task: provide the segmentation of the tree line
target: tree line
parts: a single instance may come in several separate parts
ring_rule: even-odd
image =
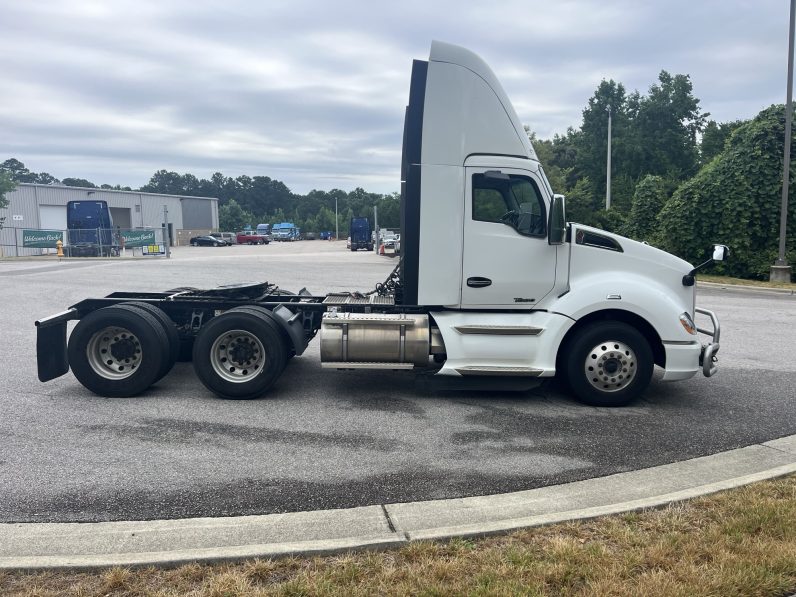
[[[567,195],[567,219],[615,232],[660,247],[693,263],[706,260],[712,243],[728,244],[732,257],[711,271],[740,277],[766,279],[777,255],[785,128],[785,106],[771,105],[749,121],[716,122],[701,110],[689,76],[662,71],[647,93],[627,93],[622,83],[603,79],[583,110],[581,126],[547,140],[538,140],[532,131],[528,131],[554,191]],[[791,183],[789,202],[788,262],[796,261],[796,190]],[[611,208],[606,210],[607,151],[609,111],[612,123]],[[796,142],[790,154],[796,156]]]
[[[784,106],[771,106],[749,121],[716,122],[703,112],[689,76],[661,71],[646,93],[627,92],[622,82],[602,80],[584,108],[580,126],[542,140],[525,127],[554,190],[567,196],[567,219],[618,233],[653,244],[695,263],[704,260],[710,243],[719,242],[729,245],[734,256],[716,270],[737,276],[764,278],[776,257],[784,132]],[[227,177],[218,171],[208,179],[159,169],[139,191],[156,193],[218,197],[221,229],[235,231],[252,224],[291,221],[305,231],[335,230],[335,203],[338,207],[340,235],[346,237],[351,217],[366,216],[372,219],[377,206],[380,226],[396,228],[400,225],[400,194],[376,194],[357,188],[351,192],[313,190],[304,195],[293,193],[283,182],[266,176]],[[0,163],[0,176],[18,182],[31,182],[124,190],[130,187],[98,185],[81,178],[56,179],[46,172],[32,173],[16,158]],[[612,127],[611,209],[605,209],[608,130],[609,113]],[[789,262],[796,260],[795,233],[791,232],[787,240]],[[791,195],[789,219],[793,231],[796,214],[796,202]]]
[[[182,174],[165,170],[159,170],[137,191],[164,194],[215,197],[219,199],[219,222],[221,230],[238,231],[247,226],[255,226],[259,223],[276,223],[290,221],[306,232],[335,231],[335,209],[337,209],[340,236],[348,236],[351,217],[367,217],[374,222],[374,206],[377,210],[379,225],[385,228],[398,228],[400,224],[400,197],[398,193],[387,194],[371,193],[359,187],[349,192],[338,189],[329,191],[313,190],[304,195],[294,193],[281,181],[265,176],[248,176],[228,177],[217,171],[208,180],[189,173]],[[47,184],[60,184],[80,187],[132,191],[130,187],[106,184],[98,185],[83,178],[66,178],[59,180],[47,173],[33,173],[19,160],[12,158],[0,164],[0,171],[16,182]]]

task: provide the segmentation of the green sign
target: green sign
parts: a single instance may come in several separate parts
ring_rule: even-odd
[[[154,230],[121,230],[121,238],[123,241],[123,246],[127,248],[134,247],[142,247],[156,244]]]
[[[25,229],[23,232],[23,247],[36,248],[57,248],[57,241],[63,242],[63,232],[58,230],[29,230]]]

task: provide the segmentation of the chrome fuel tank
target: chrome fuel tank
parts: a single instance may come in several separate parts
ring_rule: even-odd
[[[321,363],[344,363],[396,364],[424,366],[428,364],[430,349],[429,315],[353,313],[340,313],[330,312],[324,314],[321,327]]]

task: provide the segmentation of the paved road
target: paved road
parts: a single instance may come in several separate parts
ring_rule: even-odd
[[[625,409],[588,408],[575,403],[553,386],[521,394],[453,392],[435,395],[420,394],[406,373],[320,371],[317,340],[302,357],[294,359],[268,397],[247,403],[215,400],[193,376],[190,364],[182,363],[143,396],[129,399],[104,399],[86,392],[70,374],[43,385],[36,380],[34,320],[91,295],[102,295],[114,290],[158,290],[179,285],[208,286],[246,280],[268,280],[295,291],[305,284],[310,291],[367,290],[386,277],[395,262],[369,253],[350,253],[339,244],[318,241],[260,247],[182,248],[171,261],[0,262],[0,328],[5,342],[0,370],[0,522],[148,519],[281,512],[486,494],[545,486],[672,462],[796,434],[796,336],[796,297],[756,292],[699,289],[699,304],[717,311],[723,323],[719,376],[671,384],[654,381],[643,400]]]

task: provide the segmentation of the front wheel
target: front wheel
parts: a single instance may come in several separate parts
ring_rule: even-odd
[[[639,397],[647,388],[651,380],[654,364],[652,351],[646,338],[635,328],[622,322],[606,321],[593,323],[584,328],[564,347],[563,364],[566,381],[579,401],[594,406],[624,406]]]

